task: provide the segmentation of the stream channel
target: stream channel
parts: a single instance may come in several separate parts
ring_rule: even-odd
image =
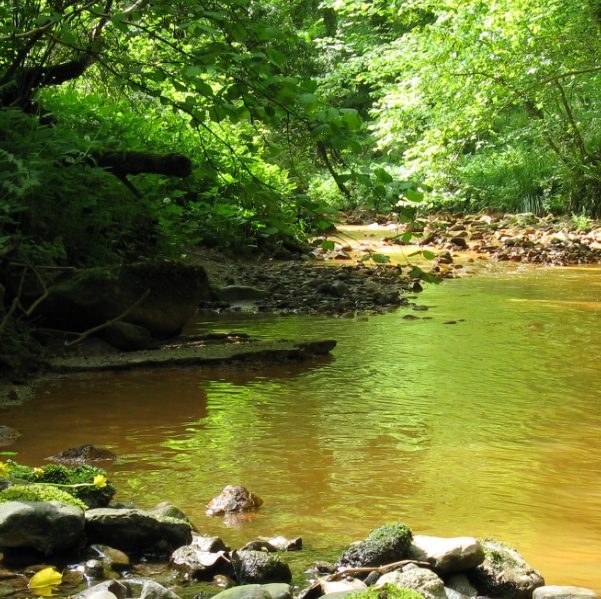
[[[429,307],[428,312],[410,312],[421,319],[406,320],[407,309],[368,318],[286,317],[233,314],[193,325],[196,331],[242,331],[263,338],[337,338],[338,344],[331,357],[306,364],[288,364],[261,370],[164,370],[76,376],[45,382],[32,402],[2,411],[3,423],[20,431],[22,436],[11,448],[23,463],[34,465],[66,448],[91,443],[108,446],[120,457],[108,469],[122,501],[131,500],[143,508],[168,499],[186,512],[201,532],[217,534],[234,547],[260,535],[303,536],[303,563],[336,556],[342,547],[377,526],[397,519],[410,525],[416,534],[492,536],[513,544],[545,577],[548,584],[575,584],[601,590],[601,267],[552,269],[495,265],[475,276],[428,287],[415,301]],[[260,512],[228,520],[204,516],[204,505],[227,484],[244,484],[265,500]]]

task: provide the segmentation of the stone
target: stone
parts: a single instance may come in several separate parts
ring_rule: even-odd
[[[451,243],[458,248],[465,249],[469,246],[464,236],[455,236],[449,239],[450,243]]]
[[[33,549],[41,552],[45,555],[81,548],[85,541],[84,529],[85,525],[84,513],[79,507],[53,502],[37,502],[12,501],[0,504],[0,550],[23,549]]]
[[[402,570],[396,570],[383,575],[373,587],[377,589],[381,588],[387,584],[393,584],[399,587],[412,589],[420,593],[427,599],[447,599],[443,581],[437,574],[430,570],[413,566],[411,567],[406,567]]]
[[[152,580],[146,580],[143,585],[139,599],[180,599],[179,595],[156,582]]]
[[[484,552],[479,542],[474,537],[465,537],[445,538],[421,535],[414,537],[408,553],[412,559],[429,562],[437,573],[445,575],[464,571],[476,567],[484,561]]]
[[[280,559],[277,554],[254,551],[238,551],[233,553],[231,557],[232,563],[236,577],[241,584],[263,584],[279,582],[290,583],[292,578],[291,571],[288,565]]]
[[[193,533],[193,540],[191,544],[197,547],[202,551],[214,553],[222,551],[226,552],[230,551],[230,547],[226,545],[220,537],[214,536],[209,536],[201,535],[197,533]]]
[[[98,544],[94,544],[89,547],[90,553],[95,556],[95,558],[100,560],[106,566],[115,571],[120,571],[128,569],[130,566],[130,560],[127,554],[120,550],[106,545]]]
[[[90,543],[98,543],[139,554],[154,554],[165,555],[170,554],[179,547],[192,543],[192,532],[189,524],[175,519],[156,516],[142,510],[128,509],[99,508],[90,510],[85,513],[85,529]]]
[[[49,288],[49,295],[36,311],[47,326],[82,331],[100,325],[121,315],[127,311],[126,318],[127,322],[144,327],[155,337],[162,338],[176,336],[195,311],[200,301],[210,298],[210,289],[206,273],[202,267],[186,265],[173,261],[158,261],[154,262],[143,262],[106,268],[96,268],[65,272],[57,278]]]
[[[247,511],[256,509],[263,504],[263,500],[259,497],[242,486],[231,486],[227,485],[223,490],[220,495],[210,500],[207,506],[206,514],[210,516],[214,516],[221,515],[232,512]]]
[[[465,574],[457,574],[445,578],[445,587],[447,590],[447,596],[449,589],[454,591],[466,597],[475,597],[478,595],[478,591],[472,586]]]
[[[84,571],[87,576],[93,579],[104,578],[104,565],[102,561],[98,559],[90,559],[85,562],[84,567]]]
[[[325,580],[320,584],[323,594],[326,595],[334,593],[349,592],[360,592],[368,589],[367,585],[362,581],[355,578],[330,581]]]
[[[60,463],[74,465],[107,460],[114,460],[117,456],[111,451],[105,448],[89,444],[84,445],[74,448],[67,449],[54,456],[47,457],[47,460]]]
[[[244,546],[239,549],[239,551],[261,551],[271,553],[277,551],[276,547],[266,540],[262,540],[258,539],[247,542]]]
[[[503,599],[530,599],[535,589],[544,586],[544,580],[540,573],[533,569],[516,550],[504,543],[492,540],[485,540],[480,543],[485,553],[485,559],[483,563],[467,573],[470,583],[474,585],[480,595],[492,596]]]
[[[532,599],[600,599],[600,596],[594,591],[588,588],[572,586],[562,586],[550,585],[536,588],[533,593]]]
[[[109,595],[118,599],[124,599],[129,596],[131,590],[128,584],[121,581],[113,580],[108,580],[88,588],[81,592],[73,596],[73,599],[112,599]]]
[[[19,438],[20,434],[19,432],[12,428],[7,426],[0,426],[0,447],[9,445],[15,442]]]
[[[243,585],[225,590],[214,596],[213,599],[291,599],[292,595],[290,585],[282,583],[273,583],[262,585],[257,584]]]
[[[194,544],[190,544],[176,549],[172,554],[170,560],[170,566],[180,572],[188,579],[200,579],[209,580],[216,574],[232,574],[232,567],[229,559],[224,551],[214,552],[210,552],[204,551]]]
[[[100,334],[103,339],[112,346],[123,351],[130,351],[146,349],[153,345],[153,338],[149,330],[142,326],[124,321],[117,321],[102,330]]]
[[[302,549],[302,537],[297,537],[292,539],[288,539],[282,536],[278,536],[270,539],[268,539],[268,543],[272,546],[277,550],[284,551],[297,551]]]
[[[167,501],[163,501],[165,502],[161,502],[147,511],[154,515],[165,517],[174,518],[185,522],[190,523],[189,518],[181,510],[171,503]]]
[[[403,559],[407,556],[412,537],[411,531],[406,525],[398,523],[383,526],[371,531],[365,540],[351,545],[342,555],[337,565],[341,567],[368,567],[379,566],[395,562]]]

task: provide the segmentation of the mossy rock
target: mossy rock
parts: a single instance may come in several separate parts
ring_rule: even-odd
[[[338,563],[339,566],[348,567],[375,567],[401,560],[407,557],[413,536],[411,529],[403,523],[391,523],[372,530],[364,541],[350,546],[343,554]]]
[[[69,505],[80,507],[82,510],[86,510],[88,506],[83,501],[60,489],[46,484],[28,484],[24,485],[13,485],[1,491],[0,492],[0,503],[4,503],[12,501],[43,502],[49,502],[54,501]]]
[[[368,590],[357,593],[346,594],[346,599],[425,599],[424,595],[412,589],[399,587],[395,585],[388,584],[379,589],[370,588]]]
[[[259,551],[239,551],[232,554],[232,564],[234,567],[236,577],[241,584],[250,584],[285,583],[290,583],[292,578],[291,571],[288,565],[276,554]]]
[[[49,464],[41,468],[32,468],[9,460],[11,479],[21,480],[30,483],[44,483],[66,485],[88,484],[93,482],[95,476],[107,476],[106,471],[100,468],[88,465],[81,465],[74,467],[70,467],[58,464]],[[90,486],[74,487],[62,489],[63,491],[80,500],[86,505],[85,509],[90,508],[106,507],[110,502],[116,491],[110,483],[103,487]]]

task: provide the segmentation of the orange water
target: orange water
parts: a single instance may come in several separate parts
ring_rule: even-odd
[[[308,364],[249,371],[166,370],[82,376],[48,382],[27,406],[2,412],[2,424],[17,428],[23,435],[13,447],[20,461],[34,465],[62,449],[86,443],[108,445],[120,457],[110,470],[121,500],[131,499],[144,508],[167,498],[187,512],[200,530],[219,534],[234,546],[258,535],[302,535],[308,548],[306,560],[331,553],[382,523],[401,519],[423,534],[493,536],[514,544],[551,584],[578,584],[601,591],[601,268],[553,270],[527,268],[489,273],[428,288],[417,301],[430,307],[428,320],[406,321],[403,311],[362,320],[238,315],[197,324],[197,330],[238,330],[269,338],[332,337],[339,341],[332,358]],[[226,484],[245,484],[265,500],[258,514],[233,522],[206,518],[203,505]]]

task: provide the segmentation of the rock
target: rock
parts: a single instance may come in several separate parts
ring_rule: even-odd
[[[218,300],[228,303],[251,302],[261,300],[267,296],[267,291],[256,287],[240,285],[229,285],[223,287],[214,289],[214,294]]]
[[[153,338],[149,330],[142,326],[123,321],[116,321],[101,331],[100,335],[105,341],[116,348],[125,351],[129,351],[146,349],[153,345]]]
[[[351,545],[342,555],[337,565],[343,567],[363,567],[380,566],[404,559],[407,555],[412,538],[411,530],[406,525],[399,523],[394,523],[372,530],[364,541]]]
[[[460,236],[456,236],[449,239],[450,243],[451,243],[458,248],[465,249],[468,247],[468,244],[465,238],[465,237]]]
[[[130,567],[130,560],[127,554],[119,550],[106,545],[96,544],[89,546],[90,553],[94,555],[105,565],[112,570],[119,571],[127,569]]]
[[[130,592],[129,584],[115,580],[110,580],[98,584],[88,588],[81,592],[73,596],[73,599],[111,599],[110,595],[119,599],[124,599],[129,596]]]
[[[210,552],[214,553],[222,551],[226,552],[230,551],[230,547],[226,545],[221,538],[214,536],[205,536],[197,533],[193,533],[193,540],[191,544],[197,547],[202,551]]]
[[[236,577],[241,584],[263,584],[275,582],[279,582],[290,583],[292,578],[291,572],[289,566],[279,558],[278,554],[273,554],[255,551],[239,551],[232,554],[232,563]]]
[[[447,589],[447,596],[449,589],[454,591],[466,597],[476,597],[478,594],[477,590],[471,585],[467,577],[463,574],[457,574],[446,578],[445,585]]]
[[[54,456],[45,458],[50,461],[67,464],[81,464],[106,460],[114,460],[117,456],[112,452],[105,448],[99,447],[89,444],[85,444],[79,447],[67,449]]]
[[[9,596],[15,593],[16,591],[15,586],[14,588],[11,584],[5,583],[0,583],[0,597],[4,597]]]
[[[85,513],[86,524],[85,529],[90,543],[96,543],[105,544],[125,551],[129,551],[139,554],[169,554],[179,547],[191,543],[192,535],[190,525],[184,522],[169,518],[155,516],[145,511],[134,509],[123,509],[99,508],[90,510]]]
[[[536,588],[544,586],[544,580],[540,574],[532,568],[516,550],[505,544],[492,540],[485,540],[480,543],[485,553],[485,559],[483,563],[467,573],[469,580],[475,587],[480,595],[486,595],[506,599],[529,599]]]
[[[444,575],[464,571],[475,567],[484,561],[484,552],[476,538],[468,537],[443,538],[430,536],[419,535],[414,537],[409,552],[410,557],[417,560],[429,562],[437,573]]]
[[[393,584],[399,587],[412,589],[420,593],[427,599],[447,599],[443,581],[433,571],[412,566],[414,567],[406,567],[403,571],[397,570],[383,575],[373,587],[377,589],[381,588],[387,584]]]
[[[189,518],[181,510],[167,500],[156,505],[147,511],[151,514],[163,517],[167,517],[176,519],[181,520],[185,522],[190,523]],[[218,537],[211,537],[216,539]]]
[[[0,426],[0,447],[6,446],[11,444],[15,442],[19,438],[20,434],[19,432],[12,428],[7,426]]]
[[[586,588],[573,586],[560,586],[550,585],[536,588],[533,593],[532,599],[599,599],[600,596],[592,590]]]
[[[290,585],[282,583],[274,583],[262,585],[256,584],[244,585],[225,590],[214,596],[213,599],[291,599],[292,595]]]
[[[210,500],[207,506],[207,515],[212,516],[222,515],[230,512],[247,511],[256,509],[263,504],[263,500],[259,497],[242,486],[226,486],[223,490],[220,495]]]
[[[177,262],[161,261],[157,262],[144,262],[107,268],[97,268],[66,272],[54,281],[50,287],[48,297],[38,308],[37,312],[47,326],[69,330],[86,330],[118,317],[128,310],[125,320],[130,323],[144,327],[155,337],[169,337],[178,334],[194,312],[201,300],[210,298],[210,290],[206,273],[201,267],[185,265]]]
[[[246,543],[239,551],[254,551],[275,552],[277,551],[276,547],[269,542],[264,540],[254,540]]]
[[[12,501],[0,504],[0,550],[21,549],[33,549],[41,552],[45,555],[81,548],[85,541],[84,529],[85,525],[84,513],[79,507],[53,502],[37,502]]]
[[[324,581],[320,584],[323,594],[326,595],[334,593],[349,592],[360,592],[368,589],[367,585],[359,579],[352,578],[346,580]]]
[[[180,599],[179,595],[156,582],[152,580],[146,580],[143,585],[139,599]]]
[[[85,575],[93,579],[104,578],[104,565],[102,561],[98,559],[91,559],[86,561],[84,565],[84,569]]]
[[[268,544],[269,543],[278,550],[283,551],[297,551],[302,549],[302,538],[300,537],[290,539],[280,536],[268,540]]]
[[[170,560],[170,565],[182,573],[188,580],[189,578],[209,580],[217,573],[224,574],[232,574],[232,567],[230,561],[227,557],[225,551],[212,552],[204,551],[194,544],[190,544],[176,549],[172,554]]]

